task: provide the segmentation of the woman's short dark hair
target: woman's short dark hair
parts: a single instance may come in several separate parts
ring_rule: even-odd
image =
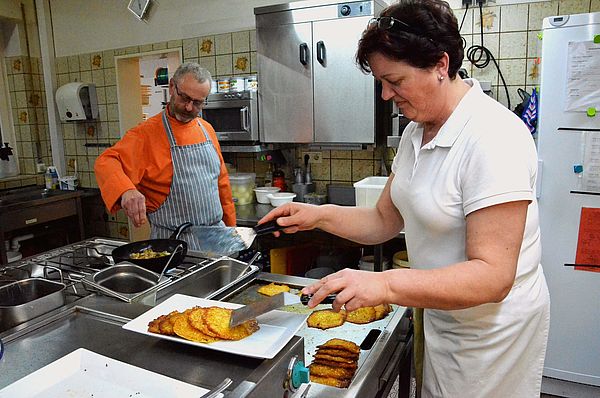
[[[425,69],[435,66],[445,51],[449,57],[449,64],[448,75],[453,80],[462,65],[464,52],[456,18],[448,3],[440,0],[399,0],[398,2],[384,9],[379,17],[392,17],[406,24],[397,23],[386,29],[379,27],[377,23],[372,23],[363,33],[358,46],[356,60],[361,69],[367,73],[372,72],[367,60],[373,53],[378,53],[393,60],[403,61],[412,66]]]

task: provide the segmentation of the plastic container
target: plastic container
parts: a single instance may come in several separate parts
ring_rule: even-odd
[[[254,198],[254,194],[253,190],[255,186],[256,173],[231,173],[229,176],[231,186],[233,201],[235,205],[244,205],[248,204],[253,203]]]
[[[269,199],[272,206],[277,207],[283,205],[283,204],[292,202],[296,195],[295,193],[283,192],[278,192],[274,193],[270,193],[266,195]]]
[[[271,193],[275,193],[280,191],[280,187],[258,187],[254,189],[258,203],[265,204],[270,204],[270,200],[267,196]]]
[[[375,207],[378,200],[387,182],[388,177],[372,176],[374,177],[368,177],[355,183],[354,184],[355,192],[356,206],[361,207]]]
[[[245,90],[250,91],[257,91],[258,89],[258,83],[257,76],[253,75],[254,76],[249,76],[245,78]]]
[[[46,189],[58,189],[59,187],[59,180],[58,173],[55,167],[53,166],[49,166],[46,171],[45,176],[45,185]]]
[[[217,81],[217,91],[220,93],[229,93],[230,91],[230,79],[229,77],[225,77],[223,78],[219,78]]]
[[[229,92],[239,92],[244,91],[245,87],[245,82],[243,77],[231,77],[229,80]]]
[[[76,190],[79,184],[78,179],[76,176],[67,176],[59,178],[60,188],[62,190],[67,190],[72,191]]]

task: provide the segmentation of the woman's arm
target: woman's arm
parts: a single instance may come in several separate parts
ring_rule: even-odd
[[[315,284],[302,290],[306,294],[315,293],[309,305],[312,307],[324,299],[329,293],[339,292],[333,308],[340,309],[344,303],[349,311],[364,306],[375,305],[385,302],[408,306],[451,310],[467,308],[490,302],[501,302],[513,286],[524,230],[529,201],[517,201],[492,206],[475,211],[467,216],[466,254],[469,260],[441,268],[430,270],[391,270],[380,273],[365,272],[347,269],[328,276]]]
[[[403,227],[402,217],[392,202],[390,195],[390,185],[394,178],[393,173],[389,178],[375,208],[348,207],[333,205],[316,206],[297,203],[290,203],[276,208],[258,222],[262,223],[277,218],[279,225],[288,227],[283,232],[290,233],[317,228],[341,237],[363,244],[377,244],[388,240],[399,233]]]

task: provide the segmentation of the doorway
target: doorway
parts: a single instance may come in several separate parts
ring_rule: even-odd
[[[169,99],[168,88],[168,82],[177,68],[182,62],[182,49],[162,50],[140,54],[131,54],[115,57],[119,119],[121,136],[131,128],[162,111]],[[128,219],[129,229],[129,241],[136,241],[149,239],[150,233],[150,227],[148,223],[137,229]]]

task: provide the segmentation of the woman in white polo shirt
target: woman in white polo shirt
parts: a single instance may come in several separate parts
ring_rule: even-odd
[[[549,322],[549,295],[540,262],[541,247],[535,187],[537,160],[534,142],[523,122],[506,108],[483,93],[477,81],[460,79],[457,74],[463,59],[463,49],[456,19],[447,3],[435,0],[400,0],[370,22],[359,43],[357,61],[362,69],[373,74],[382,84],[382,98],[395,102],[411,122],[404,131],[388,182],[375,208],[342,207],[332,205],[316,206],[291,203],[271,211],[261,222],[277,218],[280,225],[287,226],[286,233],[318,228],[363,244],[375,244],[387,241],[404,228],[411,269],[375,273],[346,269],[331,275],[304,289],[303,293],[314,294],[309,306],[315,306],[329,293],[338,292],[333,308],[351,310],[364,306],[391,303],[424,309],[424,359],[422,397],[539,397]]]

